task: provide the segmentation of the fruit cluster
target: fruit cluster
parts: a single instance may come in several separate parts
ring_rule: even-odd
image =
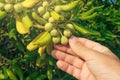
[[[69,21],[71,20],[67,20],[67,16],[63,15],[64,12],[64,14],[68,12],[69,12],[76,7],[79,1],[74,1],[63,5],[57,4],[57,6],[53,3],[49,4],[49,1],[44,1],[35,9],[38,11],[33,11],[32,13],[32,17],[38,24],[39,22],[39,27],[43,26],[45,27],[41,27],[44,29],[43,33],[39,33],[41,34],[37,36],[27,47],[27,49],[31,51],[37,48],[38,46],[39,48],[38,52],[41,53],[43,52],[46,47],[50,47],[47,45],[51,45],[49,43],[53,42],[55,44],[60,43],[64,45],[66,45],[68,43],[68,39],[71,35],[72,37],[72,32],[74,32],[75,31],[72,22]],[[64,22],[65,21],[67,22]]]
[[[69,2],[62,0],[64,1],[58,0],[59,1],[51,0],[14,0],[1,0],[0,3],[0,19],[4,18],[8,14],[12,15],[16,20],[16,29],[18,33],[23,34],[29,34],[30,32],[30,28],[32,27],[36,27],[43,30],[42,31],[33,41],[32,41],[27,45],[27,49],[30,51],[34,50],[39,47],[39,52],[43,52],[45,48],[49,47],[50,43],[54,43],[55,44],[59,43],[65,45],[68,43],[68,39],[71,35],[72,37],[73,32],[75,32],[76,26],[74,25],[72,20],[73,16],[76,16],[74,17],[77,21],[77,19],[83,20],[86,20],[91,19],[97,16],[97,12],[94,12],[98,9],[102,8],[103,6],[94,7],[86,12],[81,13],[80,15],[74,15],[74,14],[75,10],[73,10],[78,8],[81,9],[80,7],[84,5],[84,2],[80,0],[70,1],[72,2],[68,1]],[[79,30],[81,32],[85,31],[85,29],[81,29],[78,27],[80,29],[76,29]],[[75,12],[77,13],[79,14],[79,12]]]
[[[62,24],[60,22],[60,21],[64,21],[64,19],[65,17],[59,14],[62,9],[62,6],[57,6],[53,7],[54,9],[53,10],[49,9],[49,5],[50,6],[48,2],[49,1],[44,1],[42,4],[42,6],[39,6],[37,10],[39,14],[39,16],[40,14],[45,21],[46,19],[46,22],[44,26],[44,29],[49,32],[52,38],[53,43],[57,44],[58,43],[62,43],[60,44],[66,45],[68,42],[68,38],[72,35],[72,31],[74,31],[74,29],[73,25],[69,23],[65,25],[63,25],[64,30],[61,29],[58,25]],[[78,3],[74,2],[77,3],[75,5]],[[33,15],[34,17],[34,14]]]
[[[4,1],[0,1],[0,10],[5,11],[8,13],[11,13],[15,11],[17,13],[21,12],[23,8],[22,4],[18,2],[20,1],[17,0],[2,0]]]

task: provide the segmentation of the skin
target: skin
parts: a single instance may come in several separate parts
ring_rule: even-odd
[[[83,38],[79,38],[72,36],[69,40],[69,45],[64,46],[59,44],[55,45],[55,50],[52,51],[52,56],[57,59],[57,63],[56,63],[59,69],[60,69],[73,76],[79,80],[120,80],[120,62],[118,58],[106,47],[96,42]]]

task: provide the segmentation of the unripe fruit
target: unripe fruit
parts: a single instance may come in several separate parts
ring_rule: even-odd
[[[59,13],[62,9],[61,10],[61,6],[55,6],[55,11]]]
[[[54,44],[60,43],[60,37],[53,37],[52,40]]]
[[[52,29],[54,30],[51,30],[50,34],[52,34],[50,35],[54,37],[59,35],[59,34],[57,29]]]
[[[53,23],[55,21],[51,16],[48,21],[51,23]]]
[[[43,16],[44,19],[48,20],[50,17],[50,13],[48,12],[46,12]]]
[[[67,45],[68,41],[68,38],[66,36],[62,36],[61,39],[61,44],[66,45]]]
[[[46,8],[47,6],[48,8],[49,3],[46,1],[44,1],[42,5],[42,6]]]
[[[63,33],[65,35],[63,36],[69,37],[73,34],[72,33],[69,29],[65,29]]]
[[[12,12],[14,8],[12,4],[6,4],[4,7],[5,11],[8,12]]]
[[[71,30],[72,31],[74,31],[75,30],[72,24],[67,24],[67,26],[66,24],[67,28]]]
[[[21,4],[19,3],[17,4],[15,4],[14,7],[15,11],[18,13],[22,12],[23,8]]]
[[[47,31],[51,31],[53,28],[53,24],[51,23],[46,23],[45,26],[45,30]]]
[[[39,14],[41,15],[45,13],[45,8],[43,7],[39,7],[38,10]]]
[[[4,3],[0,3],[0,10],[3,10],[4,8],[5,3],[4,5]]]

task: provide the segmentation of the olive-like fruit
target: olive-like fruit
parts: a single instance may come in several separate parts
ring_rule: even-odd
[[[50,34],[52,34],[50,35],[54,37],[59,35],[59,33],[57,29],[52,29],[54,30],[51,30]]]
[[[47,31],[51,31],[53,28],[53,24],[51,23],[46,23],[45,26],[45,30]]]
[[[4,7],[5,11],[8,12],[12,12],[14,10],[14,6],[11,4],[6,4]]]
[[[38,13],[41,15],[45,13],[45,11],[46,11],[44,7],[39,7],[38,9]]]
[[[60,43],[60,37],[53,37],[52,40],[53,43],[56,44]]]
[[[46,8],[47,6],[48,8],[49,3],[46,1],[45,0],[42,4],[42,6]]]
[[[50,13],[47,11],[43,16],[44,19],[48,20],[50,17]]]
[[[55,11],[59,13],[62,9],[61,10],[61,6],[55,6]]]
[[[68,26],[66,27],[72,31],[74,31],[75,30],[73,25],[72,24],[68,24],[65,26]]]
[[[48,21],[51,23],[53,23],[55,20],[54,21],[53,17],[50,17]]]
[[[72,33],[69,29],[65,29],[63,33],[65,35],[63,36],[69,37],[73,34]]]
[[[68,41],[68,38],[66,36],[62,36],[61,39],[61,44],[63,45],[67,45]]]
[[[15,12],[19,13],[22,12],[23,8],[21,3],[18,3],[14,5]]]

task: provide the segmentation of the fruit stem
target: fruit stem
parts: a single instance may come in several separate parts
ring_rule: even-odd
[[[58,30],[61,36],[63,36],[63,35],[60,29],[58,27]]]

